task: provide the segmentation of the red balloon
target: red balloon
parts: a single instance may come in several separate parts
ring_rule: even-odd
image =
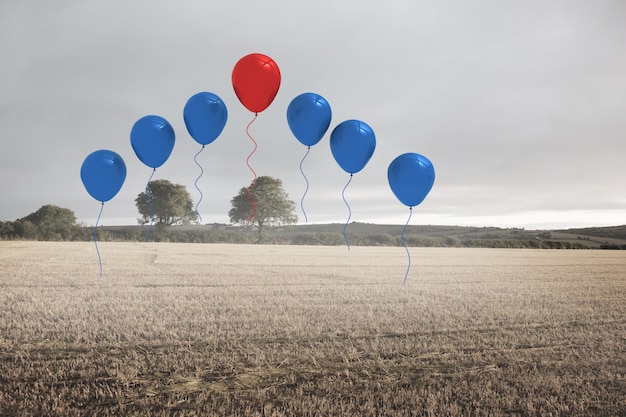
[[[249,110],[255,113],[263,112],[273,101],[278,91],[281,80],[280,72],[276,62],[264,54],[254,53],[243,57],[236,64],[232,73],[232,82],[236,95],[243,105]]]

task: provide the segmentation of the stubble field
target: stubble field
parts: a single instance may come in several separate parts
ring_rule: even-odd
[[[104,273],[100,279],[96,252],[92,243],[0,242],[0,415],[133,416],[487,416],[626,415],[626,254],[621,251],[585,251],[411,248],[412,265],[406,286],[402,285],[407,259],[403,248],[278,246],[100,242]]]

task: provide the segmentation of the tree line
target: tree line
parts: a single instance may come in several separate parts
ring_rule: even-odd
[[[155,240],[180,241],[203,241],[239,242],[251,240],[247,234],[219,233],[215,236],[204,233],[200,237],[171,228],[171,226],[197,224],[199,219],[198,213],[194,210],[192,198],[184,186],[163,179],[151,181],[147,186],[145,191],[138,194],[134,202],[140,215],[137,220],[140,225],[155,223]],[[298,218],[295,212],[295,205],[283,188],[282,180],[268,176],[259,176],[248,186],[241,188],[231,201],[232,207],[228,213],[231,223],[247,226],[256,231],[256,243],[263,243],[266,239],[266,231],[268,227],[297,223]],[[49,240],[53,241],[88,240],[92,235],[88,228],[78,224],[75,214],[72,210],[54,205],[44,205],[37,211],[14,221],[0,221],[0,239]],[[136,231],[129,227],[124,232],[99,229],[100,240],[106,240],[110,237],[117,240],[140,240]]]
[[[72,210],[54,205],[44,205],[38,210],[22,218],[12,221],[0,221],[0,239],[7,240],[35,240],[58,241],[89,240],[90,235],[87,229],[78,224],[75,214]]]
[[[244,225],[237,226],[211,225],[188,227],[169,227],[158,223],[153,230],[151,240],[157,242],[203,243],[266,244],[313,245],[340,246],[345,244],[343,236],[340,232],[294,232],[286,234],[280,228],[266,227],[260,240],[259,234],[255,227]],[[5,240],[85,241],[93,240],[93,227],[77,224],[73,210],[52,205],[44,205],[37,211],[14,221],[0,221],[0,239]],[[407,234],[404,239],[409,247],[470,247],[493,248],[570,249],[588,249],[584,242],[576,243],[557,241],[539,241],[535,239],[482,239],[478,238],[461,240],[453,237],[428,236]],[[145,240],[147,226],[113,226],[97,228],[97,241],[141,241]],[[401,236],[388,233],[363,234],[347,234],[352,246],[402,246]],[[626,249],[622,247],[608,247],[605,249]]]
[[[306,231],[295,227],[285,234],[285,228],[276,226],[294,225],[298,221],[294,203],[283,189],[281,180],[264,175],[246,187],[242,187],[231,200],[232,207],[228,214],[232,225],[198,225],[198,213],[194,211],[191,197],[184,186],[161,180],[151,181],[145,191],[137,195],[135,202],[139,215],[137,226],[98,227],[96,234],[98,241],[145,241],[148,222],[154,222],[150,240],[162,242],[219,243],[249,243],[340,246],[345,244],[343,234],[338,231]],[[94,228],[79,224],[72,210],[54,205],[44,205],[37,211],[14,221],[0,221],[0,240],[87,241],[94,238]],[[448,236],[430,236],[423,234],[413,234],[409,232],[405,236],[406,245],[413,247],[467,247],[500,248],[565,249],[584,249],[591,248],[583,242],[572,242],[547,239],[492,238],[486,235],[478,238],[460,238]],[[385,233],[348,233],[349,244],[359,246],[403,246],[400,234]],[[602,249],[626,249],[626,247],[613,245]]]
[[[156,242],[251,244],[258,243],[283,245],[314,245],[337,246],[345,245],[345,241],[341,232],[314,232],[292,233],[287,235],[269,228],[265,230],[262,240],[259,241],[258,232],[252,228],[244,226],[234,227],[225,227],[225,225],[207,225],[194,227],[170,227],[156,226],[152,231],[151,240]],[[589,249],[583,242],[575,243],[559,241],[545,241],[514,239],[460,239],[447,237],[406,235],[405,240],[409,247],[460,247],[493,248],[566,249]],[[20,218],[14,222],[0,222],[0,239],[8,240],[88,241],[93,239],[93,228],[69,223],[62,224],[58,222],[54,228],[45,225],[40,229],[38,224]],[[114,227],[100,227],[97,232],[98,241],[121,241],[136,242],[145,240],[147,226],[118,226]],[[384,233],[378,233],[369,235],[348,235],[351,246],[402,246],[401,236]],[[39,211],[49,211],[68,210],[52,206],[44,206]],[[621,247],[608,247],[605,249],[626,249]]]

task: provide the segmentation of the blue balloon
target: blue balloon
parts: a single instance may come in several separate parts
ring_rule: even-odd
[[[151,115],[143,117],[136,121],[131,130],[130,137],[132,147],[140,161],[149,167],[156,168],[164,164],[169,157],[173,149],[175,141],[175,134],[173,128],[167,120],[159,116]]]
[[[184,121],[187,129],[192,138],[201,145],[207,145],[213,142],[222,132],[226,124],[228,115],[226,106],[220,97],[212,93],[206,92],[201,92],[192,96],[187,102],[184,108],[183,115]]]
[[[324,97],[314,93],[303,93],[293,99],[289,105],[287,111],[287,119],[289,127],[296,138],[303,144],[307,146],[312,146],[318,143],[327,131],[331,121],[332,115],[331,109],[329,104]]]
[[[389,166],[388,171],[388,181],[392,191],[399,200],[404,204],[410,207],[416,206],[424,200],[432,188],[434,183],[435,177],[434,167],[429,159],[419,154],[413,153],[405,153],[394,159]]]
[[[126,178],[126,166],[121,156],[113,151],[107,150],[99,150],[90,154],[85,158],[80,171],[81,179],[87,191],[92,197],[98,201],[105,202],[113,198],[120,190]]]
[[[335,160],[343,170],[351,174],[356,173],[363,169],[373,155],[376,145],[376,140],[375,135],[371,127],[362,121],[354,120],[347,120],[335,127],[331,134],[330,141],[331,152]]]

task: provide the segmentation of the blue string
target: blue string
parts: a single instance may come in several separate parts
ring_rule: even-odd
[[[146,199],[150,207],[151,211],[151,218],[149,227],[146,238],[146,242],[150,241],[150,236],[152,227],[154,220],[154,214],[155,216],[154,208],[151,201],[149,194],[148,188],[151,180],[156,170],[156,168],[154,168],[146,184],[145,191]]]
[[[97,242],[97,229],[98,225],[104,206],[104,202],[102,202],[99,214],[98,215],[94,228],[93,234],[94,238],[94,242],[99,262],[100,278],[102,278],[102,263],[100,254]]]
[[[402,231],[402,242],[405,248],[407,254],[408,260],[408,264],[404,279],[404,285],[406,285],[407,277],[409,273],[411,264],[411,260],[410,253],[408,248],[404,237],[405,233],[405,231],[410,221],[412,214],[412,207],[410,207],[409,217],[408,218],[404,227]]]
[[[343,229],[343,236],[348,248],[349,251],[350,249],[350,245],[346,235],[346,229],[351,217],[351,210],[350,206],[345,198],[345,192],[352,179],[353,175],[351,174],[350,173],[350,177],[347,183],[344,187],[342,191],[342,198],[348,209],[348,219],[347,219]]]
[[[200,223],[202,223],[202,217],[199,212],[198,207],[203,198],[203,194],[201,190],[198,186],[198,182],[202,176],[204,172],[203,168],[199,163],[197,160],[198,155],[202,152],[205,146],[204,144],[201,149],[196,153],[194,157],[194,161],[201,171],[199,175],[196,179],[195,182],[195,186],[198,191],[200,195],[200,197],[196,205],[195,210],[197,215],[198,215]]]
[[[302,168],[304,160],[305,160],[309,153],[311,149],[309,145],[305,154],[300,163],[300,171],[302,175],[306,182],[306,188],[302,197],[301,202],[301,208],[305,218],[305,222],[309,223],[308,222],[307,214],[306,213],[303,205],[304,199],[308,191],[309,187],[309,182]]]

